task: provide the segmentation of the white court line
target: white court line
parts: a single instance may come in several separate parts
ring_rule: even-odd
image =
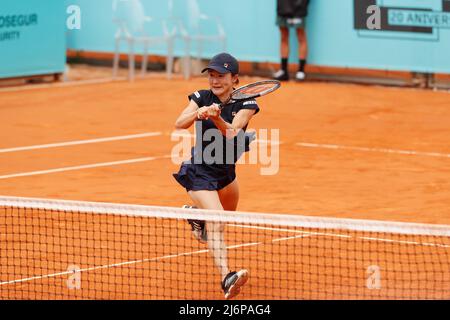
[[[355,237],[351,237],[353,236],[334,233],[312,232],[291,229],[275,228],[245,225],[228,224],[227,226],[241,228],[245,228],[252,229],[273,231],[282,232],[298,233],[299,235],[291,237],[289,238],[297,238],[311,236],[336,237],[334,238],[351,239]],[[392,243],[412,245],[423,246],[430,246],[435,247],[450,248],[450,245],[447,245],[435,243],[409,241],[390,239],[379,238],[373,237],[368,237],[358,236],[357,239],[369,241],[387,242]]]
[[[26,282],[34,280],[44,279],[64,275],[73,274],[79,272],[85,272],[122,266],[138,264],[148,262],[153,262],[162,260],[167,259],[175,258],[183,256],[187,256],[204,253],[208,252],[210,250],[198,250],[200,251],[187,252],[185,253],[169,255],[160,257],[152,258],[123,262],[106,265],[98,266],[87,268],[79,269],[72,271],[67,271],[56,273],[26,278],[8,281],[0,282],[0,285],[5,285],[17,283]]]
[[[122,82],[128,79],[125,77],[115,77],[117,78],[109,77],[104,78],[83,80],[54,83],[39,84],[16,86],[10,87],[0,88],[0,93],[5,92],[14,92],[27,91],[39,89],[58,88],[71,87],[88,85],[109,83],[116,82]]]
[[[284,143],[283,142],[272,140],[256,139],[251,142],[251,143],[270,144],[276,145],[280,145]],[[173,137],[195,138],[196,138],[196,136],[195,134],[187,133],[179,133],[175,132],[171,134],[169,134]]]
[[[302,234],[300,235],[294,236],[282,238],[272,240],[272,242],[278,242],[290,240],[300,238],[307,237],[310,235],[306,234]]]
[[[138,264],[148,262],[154,262],[162,260],[176,258],[184,256],[190,256],[209,252],[210,251],[207,249],[158,257],[123,262],[74,270],[70,271],[66,271],[50,274],[31,277],[0,282],[0,286],[5,285],[26,282],[66,275],[97,270]],[[271,242],[273,243],[306,237],[313,235],[335,236],[336,237],[353,238],[350,236],[335,234],[305,232],[297,231],[302,233],[302,234],[294,236],[272,239]],[[449,247],[449,246],[430,243],[422,243],[406,241],[399,241],[387,239],[363,237],[358,237],[359,239],[373,241],[382,241],[399,243],[404,244],[410,244],[430,246]],[[234,249],[253,246],[263,245],[268,242],[253,242],[251,243],[247,243],[236,245],[227,246],[227,249]],[[270,228],[273,230],[281,231],[285,229]],[[257,229],[260,227],[244,226],[247,228],[253,228]],[[240,227],[240,225],[231,225],[229,226]]]
[[[170,134],[165,133],[167,134],[165,135],[169,135],[175,137],[183,137],[190,138],[194,138],[197,136],[194,134],[189,133],[185,133],[177,132],[176,131]]]
[[[433,157],[450,158],[450,154],[441,153],[433,152],[424,152],[409,150],[400,150],[384,148],[379,148],[357,147],[340,145],[332,144],[318,144],[312,143],[300,142],[295,144],[298,146],[308,148],[317,148],[339,150],[346,150],[366,152],[372,152],[385,153],[406,155],[423,156]]]
[[[0,149],[0,153],[14,152],[21,151],[38,149],[42,149],[58,147],[78,145],[87,144],[107,142],[114,141],[135,139],[149,137],[160,136],[163,134],[160,132],[149,132],[145,133],[128,135],[108,137],[102,138],[83,140],[70,141],[66,142],[37,145]]]
[[[190,256],[209,252],[209,250],[207,249],[195,251],[182,253],[163,256],[159,257],[142,259],[123,262],[105,265],[79,269],[71,271],[65,271],[44,275],[36,276],[8,281],[0,282],[0,286],[5,285],[26,282],[43,279],[66,275],[103,269],[139,264],[149,262],[156,262],[162,260],[182,257],[185,256]],[[247,243],[236,245],[227,246],[227,249],[235,249],[244,247],[255,246],[265,244],[261,242],[255,243]],[[289,240],[299,236],[294,237],[275,239],[271,242]]]
[[[248,243],[236,245],[227,246],[227,249],[234,249],[238,248],[245,247],[255,246],[263,244],[262,242],[256,242],[254,243]]]
[[[378,238],[368,237],[359,237],[359,239],[371,241],[385,242],[392,243],[404,244],[413,245],[430,246],[435,247],[450,248],[450,245],[446,245],[434,243],[429,243],[423,242],[423,243],[412,241],[397,240],[389,239]]]
[[[352,238],[352,236],[333,233],[312,232],[296,230],[292,229],[273,228],[267,227],[263,227],[247,225],[240,225],[230,224],[227,226],[242,228],[256,229],[261,230],[265,230],[281,232],[301,233],[305,236],[313,235],[322,236],[334,237],[345,238]]]
[[[302,233],[306,233],[308,232],[291,229],[276,228],[256,226],[246,225],[228,224],[226,225],[230,227],[243,228],[254,229],[261,230],[265,230],[281,232]]]
[[[171,158],[171,156],[167,155],[166,156],[148,157],[138,158],[118,161],[99,163],[84,165],[75,166],[44,170],[36,171],[21,173],[12,174],[0,176],[0,180],[3,179],[8,179],[12,178],[29,176],[46,174],[53,173],[86,169],[92,168],[112,166],[119,165],[134,163],[144,162],[162,159]]]
[[[340,145],[332,144],[320,144],[304,142],[299,142],[295,144],[300,147],[311,148],[327,149],[338,150],[347,150],[365,152],[373,152],[393,154],[409,155],[418,156],[438,157],[443,158],[450,158],[450,154],[441,153],[435,152],[425,152],[410,150],[403,150],[384,148],[355,147],[351,146]],[[257,139],[251,142],[255,142],[259,144],[265,144],[282,145],[285,143],[281,141],[276,141]],[[176,133],[172,135],[175,137],[188,137],[195,138],[195,134]]]

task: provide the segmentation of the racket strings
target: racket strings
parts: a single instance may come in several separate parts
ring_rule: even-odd
[[[233,91],[232,98],[234,100],[238,100],[249,99],[267,94],[275,90],[280,86],[278,82],[269,81],[264,81],[266,82],[262,82],[245,86],[238,89],[234,92]]]
[[[263,92],[267,90],[269,90],[274,86],[265,85],[263,86],[259,86],[251,88],[248,88],[240,92],[242,94],[257,94]]]

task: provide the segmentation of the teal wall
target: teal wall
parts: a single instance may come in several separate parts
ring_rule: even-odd
[[[443,0],[311,0],[309,16],[307,22],[307,29],[310,50],[309,63],[327,66],[369,68],[375,69],[450,73],[450,28],[433,28],[431,33],[359,30],[355,29],[354,15],[355,11],[355,2],[374,2],[381,6],[390,6],[442,10]],[[276,0],[198,0],[203,13],[212,16],[219,16],[228,36],[228,50],[241,60],[279,62],[279,32],[275,24]],[[68,44],[71,49],[109,52],[113,50],[113,36],[115,28],[111,21],[112,11],[112,0],[74,0],[70,2],[81,5],[83,16],[83,30],[69,32]],[[142,0],[148,16],[169,16],[168,0]],[[204,57],[210,57],[221,49],[217,44],[205,48]],[[292,63],[297,61],[296,55],[297,49],[293,33],[291,37],[292,48],[290,59]],[[189,12],[186,8],[179,6],[185,0],[174,0],[176,12]],[[180,40],[175,47],[177,55],[183,55],[183,47]],[[151,53],[164,54],[164,46],[152,48]],[[189,19],[186,13],[184,18]]]
[[[65,51],[66,47],[65,40],[65,9],[63,1],[53,0],[1,0],[0,7],[0,78],[24,76],[42,74],[60,73],[64,71],[66,58]],[[27,17],[25,21],[23,15]]]
[[[416,9],[434,10],[441,17],[447,16],[450,11],[449,0],[311,0],[309,16],[307,20],[307,29],[310,50],[309,63],[326,66],[367,68],[387,70],[450,73],[450,28],[444,24],[407,20],[400,21],[396,18],[399,12],[407,14],[407,10]],[[116,29],[112,22],[112,0],[1,0],[0,17],[17,14],[36,14],[39,22],[33,25],[9,27],[0,25],[0,77],[5,77],[60,72],[64,70],[65,56],[65,46],[70,49],[105,52],[112,52],[114,47],[113,35]],[[210,16],[220,17],[228,37],[228,51],[242,60],[262,62],[279,62],[279,32],[275,24],[276,0],[198,0],[202,12]],[[361,3],[375,3],[385,9],[386,20],[398,24],[380,31],[365,30],[356,24],[355,16]],[[166,17],[170,15],[169,0],[142,0],[147,16]],[[65,23],[67,16],[66,9],[71,4],[78,5],[81,9],[81,30],[67,30]],[[174,4],[173,13],[189,22],[189,10],[185,6],[186,0],[172,0]],[[221,49],[219,44],[211,44],[204,48],[203,57],[210,57]],[[297,62],[296,54],[297,48],[294,34],[291,35],[291,62]],[[181,40],[176,41],[176,55],[183,55],[184,49]],[[161,45],[151,49],[151,53],[164,55],[166,49]],[[15,39],[4,39],[4,33],[19,32],[20,36]],[[389,16],[388,7],[395,7],[402,9]],[[122,51],[127,52],[124,45]]]
[[[277,61],[278,51],[277,42],[279,38],[278,31],[275,25],[275,18],[274,14],[275,6],[275,0],[246,0],[242,1],[232,0],[221,1],[215,0],[198,0],[202,12],[209,16],[219,17],[228,36],[228,50],[241,59],[252,61]],[[114,42],[113,37],[116,29],[112,21],[112,0],[66,0],[67,3],[74,3],[80,5],[82,12],[82,30],[74,30],[69,32],[68,43],[68,48],[80,50],[110,52],[114,50]],[[169,11],[168,0],[142,0],[147,16],[166,17],[170,15]],[[180,15],[188,10],[183,5],[184,0],[174,0],[175,14]],[[204,57],[210,57],[220,49],[220,45],[214,44],[205,48]],[[176,44],[176,55],[182,55],[184,51],[183,41],[179,40]],[[163,45],[150,49],[152,53],[162,54],[166,52]],[[184,14],[185,22],[189,21],[188,16]],[[123,46],[124,53],[127,47]],[[192,53],[196,52],[194,46]]]

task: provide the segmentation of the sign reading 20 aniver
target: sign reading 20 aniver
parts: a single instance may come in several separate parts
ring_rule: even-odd
[[[26,14],[22,14],[0,15],[0,41],[16,40],[20,39],[21,31],[26,28],[38,25],[38,14],[34,13],[24,13]]]
[[[354,0],[354,27],[360,37],[366,37],[391,38],[400,39],[439,41],[441,29],[450,29],[450,0],[428,0],[424,1],[412,0]],[[378,9],[379,17],[379,28],[373,29],[369,28],[367,22],[374,13],[368,8],[374,8],[375,5]]]

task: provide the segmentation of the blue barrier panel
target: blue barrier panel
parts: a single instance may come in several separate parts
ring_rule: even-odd
[[[317,65],[327,66],[439,73],[450,73],[450,60],[448,56],[450,49],[450,0],[311,0],[307,22],[307,31],[309,42],[309,63]],[[228,51],[234,54],[238,59],[259,62],[278,62],[280,34],[275,24],[276,12],[276,0],[233,0],[221,1],[197,0],[203,14],[220,17],[228,38]],[[114,47],[113,37],[115,30],[112,20],[112,0],[73,0],[82,10],[82,29],[70,31],[69,48],[77,50],[112,52]],[[180,7],[187,0],[142,0],[147,15],[161,17],[170,16],[169,4],[173,3],[174,11],[182,11],[184,19],[189,20],[189,6]],[[373,5],[377,6],[380,11],[379,29],[370,29],[371,13],[367,13],[367,8]],[[204,47],[203,56],[210,57],[220,49],[220,45],[212,44]],[[297,62],[297,47],[294,33],[292,33],[290,62]],[[165,50],[163,45],[149,49],[151,53],[165,55]],[[182,41],[177,41],[175,53],[180,56],[184,54]],[[126,48],[122,46],[122,52],[126,52]],[[195,55],[195,46],[191,52]]]
[[[447,0],[430,0],[426,1],[414,0],[367,0],[321,1],[312,1],[314,9],[310,18],[310,24],[313,38],[311,56],[320,64],[334,66],[355,67],[388,70],[394,70],[439,73],[450,73],[450,62],[445,53],[450,51],[450,30],[446,28],[425,28],[418,25],[402,26],[390,24],[388,19],[390,11],[398,8],[410,9],[423,12],[432,10],[437,12],[448,11]],[[372,5],[379,6],[381,17],[380,30],[370,30],[367,25],[370,14],[366,14],[367,8]],[[324,2],[329,3],[325,7]]]
[[[59,73],[64,72],[66,56],[65,53],[66,49],[65,38],[65,21],[66,15],[63,1],[47,0],[2,0],[0,7],[0,78],[15,77]]]

